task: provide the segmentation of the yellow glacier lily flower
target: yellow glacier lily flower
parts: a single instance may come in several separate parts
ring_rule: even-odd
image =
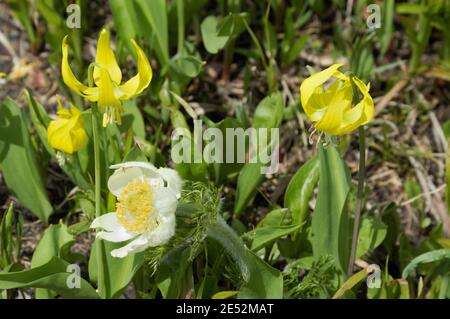
[[[59,109],[57,113],[59,117],[57,120],[51,121],[47,129],[47,135],[50,145],[56,149],[71,154],[80,150],[86,143],[87,137],[83,124],[83,120],[81,112],[72,104],[70,104],[70,110],[63,107],[59,99],[58,100],[58,107]]]
[[[338,70],[343,64],[334,64],[326,69],[312,75],[303,81],[300,87],[300,92],[301,102],[304,110],[309,119],[315,123],[315,128],[326,133],[333,135],[347,134],[353,131],[360,126],[367,124],[372,118],[374,114],[374,103],[372,98],[369,93],[370,87],[370,83],[366,84],[356,77],[351,78]],[[362,98],[356,105],[352,106],[353,94],[351,79],[361,94]],[[324,84],[332,79],[336,79],[328,88],[324,89]]]
[[[137,55],[137,74],[121,85],[122,74],[110,45],[109,33],[104,29],[100,33],[98,42],[93,74],[95,86],[91,87],[85,85],[78,80],[73,73],[70,67],[68,59],[68,52],[67,35],[64,39],[62,45],[62,64],[61,69],[63,79],[66,85],[78,94],[92,102],[97,102],[100,111],[104,113],[103,118],[103,126],[115,122],[121,124],[121,112],[123,112],[122,100],[127,100],[141,93],[149,84],[152,78],[152,71],[151,66],[143,50],[138,46],[134,40],[131,40]]]

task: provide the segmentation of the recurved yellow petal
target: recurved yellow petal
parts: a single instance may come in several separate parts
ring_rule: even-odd
[[[311,103],[310,98],[316,93],[323,93],[322,85],[330,79],[342,65],[343,64],[335,64],[322,71],[315,73],[303,81],[300,87],[300,92],[301,102],[304,110],[308,117],[314,117],[314,113],[321,110],[318,108],[317,103]]]
[[[64,83],[78,94],[92,101],[97,101],[98,97],[98,88],[90,88],[82,83],[76,78],[71,69],[68,59],[68,47],[67,40],[68,36],[65,36],[63,40],[62,47],[62,63],[61,68],[62,76]]]
[[[115,56],[110,46],[110,41],[108,32],[104,28],[100,33],[100,34],[97,46],[96,59],[96,63],[99,67],[95,66],[93,74],[96,85],[100,86],[100,68],[106,69],[112,81],[113,81],[117,84],[120,84],[122,78],[122,74],[120,68],[117,63]]]
[[[355,106],[346,112],[344,113],[343,122],[339,134],[346,134],[351,132],[360,126],[367,124],[372,118],[374,114],[374,103],[372,98],[369,93],[370,84],[366,85],[358,78],[354,77],[353,80],[363,96],[362,100]]]
[[[123,99],[128,99],[141,93],[149,84],[152,78],[152,69],[150,64],[145,54],[141,48],[137,44],[133,39],[132,43],[136,51],[137,57],[137,74],[124,83],[120,88],[124,93]]]

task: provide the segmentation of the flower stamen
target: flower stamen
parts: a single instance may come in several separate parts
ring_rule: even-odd
[[[116,204],[117,218],[119,222],[128,232],[143,233],[158,227],[159,223],[155,208],[152,206],[153,198],[153,193],[150,185],[142,179],[138,178],[133,181],[129,182],[117,198],[119,200]]]

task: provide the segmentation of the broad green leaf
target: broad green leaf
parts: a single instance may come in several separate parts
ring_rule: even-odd
[[[123,160],[123,162],[134,161],[144,162],[148,162],[148,161],[145,155],[141,149],[138,146],[134,145],[131,149],[125,156]]]
[[[278,208],[272,210],[266,214],[262,220],[258,223],[257,228],[268,227],[288,226],[292,224],[292,219],[288,209],[282,208]]]
[[[31,262],[31,268],[35,268],[43,265],[50,261],[53,257],[57,257],[64,259],[65,252],[74,241],[74,237],[68,233],[67,226],[61,223],[54,225],[50,225],[45,231],[43,236],[36,247]],[[36,298],[40,299],[53,297],[50,291],[43,289],[36,289]]]
[[[215,54],[219,51],[223,49],[227,43],[230,37],[226,35],[222,36],[218,34],[218,21],[216,17],[212,16],[208,16],[202,21],[201,26],[201,32],[204,46],[209,53]]]
[[[264,177],[261,173],[261,169],[262,165],[259,163],[246,163],[239,173],[237,188],[236,191],[236,198],[234,211],[235,211],[236,216],[239,216],[252,199],[256,193],[257,188],[264,179]]]
[[[268,128],[266,129],[274,128],[278,128],[281,124],[283,117],[284,106],[282,94],[280,92],[276,92],[265,98],[259,103],[255,111],[253,119],[253,127],[258,129],[261,128]]]
[[[208,237],[219,243],[234,260],[240,269],[244,279],[244,283],[240,288],[238,298],[282,298],[283,292],[283,279],[280,271],[272,267],[248,249],[237,235],[226,223],[222,217],[218,217],[217,223],[210,226],[208,230]]]
[[[387,227],[382,221],[380,217],[376,216],[362,216],[359,234],[357,247],[356,258],[359,258],[367,253],[372,251],[382,243],[386,236],[387,232]]]
[[[439,250],[434,250],[423,254],[418,256],[411,261],[404,269],[402,273],[402,278],[406,279],[420,264],[429,263],[438,261],[445,260],[445,259],[450,260],[450,249],[437,249]]]
[[[3,177],[7,186],[17,197],[19,201],[45,223],[53,210],[48,198],[44,181],[41,175],[35,151],[33,147],[24,117],[21,110],[13,100],[7,98],[0,107],[0,165]]]
[[[80,222],[73,224],[68,227],[68,233],[72,235],[78,235],[86,232],[90,230],[90,226],[91,222],[88,220],[81,220]]]
[[[145,139],[145,126],[141,111],[137,105],[135,100],[127,100],[123,102],[125,111],[122,115],[122,125],[118,126],[121,132],[128,132],[129,129],[132,128],[134,134],[141,139]]]
[[[208,177],[207,164],[202,160],[201,137],[202,139],[201,132],[198,134],[192,134],[184,116],[178,109],[172,108],[170,118],[174,128],[182,130],[183,132],[178,139],[172,139],[172,148],[171,153],[173,161],[174,159],[176,169],[180,174],[183,179],[186,179],[200,181],[206,181]]]
[[[154,39],[156,53],[160,61],[163,65],[169,62],[169,40],[168,29],[166,0],[154,0],[150,1],[146,0],[135,0],[135,5],[137,10],[144,18],[150,30],[146,29],[143,26],[140,31],[142,36],[148,36],[151,30],[151,35]]]
[[[73,235],[69,234],[68,231],[67,226],[61,223],[59,224],[54,224],[49,226],[45,231],[34,251],[31,263],[32,268],[38,267],[46,263],[51,260],[53,256],[63,259],[69,247],[74,241]]]
[[[192,264],[189,260],[190,254],[190,249],[178,248],[171,250],[160,262],[159,269],[156,281],[157,281],[159,290],[160,290],[164,299],[183,298],[193,290]]]
[[[335,146],[330,145],[326,148],[320,143],[319,148],[320,174],[319,187],[317,202],[312,219],[312,236],[311,240],[313,249],[313,253],[316,260],[321,256],[330,255],[335,258],[343,274],[345,274],[347,269],[349,247],[348,228],[348,218],[345,206],[346,201],[350,188],[351,181],[348,169]]]
[[[250,272],[249,280],[240,287],[238,299],[281,299],[283,296],[283,278],[280,271],[272,267],[251,251],[248,251],[246,262]]]
[[[248,21],[249,17],[248,13],[242,12],[244,13],[231,13],[219,22],[217,26],[218,30],[218,35],[221,36],[236,37],[245,30],[245,20]]]
[[[254,232],[254,235],[251,248],[252,251],[256,252],[265,246],[273,242],[279,238],[283,237],[295,232],[299,229],[301,225],[297,224],[282,226],[273,226],[257,227]]]
[[[319,158],[316,156],[300,167],[290,181],[285,193],[284,204],[291,212],[293,223],[301,224],[305,221],[308,212],[309,202],[313,194],[314,189],[319,179]]]
[[[68,282],[72,282],[72,277],[76,275],[68,270],[68,263],[54,256],[50,261],[38,267],[27,270],[7,273],[0,273],[0,289],[31,288],[41,288],[53,290],[55,291],[64,298],[90,299],[99,298],[93,287],[82,278],[80,278],[80,288],[69,288]]]
[[[208,233],[208,237],[218,242],[233,259],[236,263],[242,274],[244,280],[248,280],[250,273],[248,266],[246,264],[247,252],[248,250],[245,246],[243,242],[240,238],[228,224],[219,216],[216,223],[209,226]]]
[[[105,295],[100,297],[107,298],[118,298],[131,281],[136,273],[143,264],[144,262],[144,254],[142,253],[130,254],[123,258],[116,258],[111,256],[111,251],[124,246],[127,242],[115,243],[103,241],[104,247],[104,254],[105,252],[103,263],[107,265],[103,268],[108,272],[103,274],[104,278],[104,286],[102,290]],[[97,257],[98,244],[100,243],[101,239],[96,239],[93,243],[89,261],[89,274],[91,281],[98,282]]]

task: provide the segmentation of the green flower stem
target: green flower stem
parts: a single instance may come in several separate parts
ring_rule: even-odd
[[[360,155],[359,164],[358,185],[355,211],[353,231],[352,240],[351,252],[348,266],[348,270],[347,274],[349,278],[353,272],[353,267],[355,260],[359,233],[360,219],[363,200],[364,187],[365,173],[365,152],[366,148],[365,137],[365,131],[362,125],[359,129],[359,151]]]
[[[102,214],[101,209],[101,173],[100,156],[99,135],[98,118],[98,114],[97,105],[93,104],[91,111],[92,116],[92,120],[93,138],[94,148],[95,186],[95,215],[97,219]],[[105,278],[104,273],[106,265],[103,262],[105,253],[104,244],[102,240],[97,239],[96,260],[97,258],[97,279],[98,293],[101,297],[105,297],[104,287],[105,289]]]
[[[98,118],[98,112],[97,107],[94,103],[91,110],[93,135],[94,151],[94,156],[95,178],[94,176],[95,184],[95,217],[99,217],[101,214],[101,176],[100,153],[99,137]]]
[[[91,109],[91,116],[94,150],[94,164],[95,174],[94,178],[95,188],[94,190],[95,194],[95,217],[97,218],[102,215],[101,180],[100,146],[99,135],[98,112],[98,107],[96,103],[93,103]],[[107,271],[107,263],[104,263],[105,257],[105,250],[103,240],[96,240],[97,247],[96,251],[97,267],[97,284],[99,296],[103,298],[107,295],[107,287],[105,278],[105,274]],[[94,63],[89,66],[88,72],[89,86],[93,86],[93,71]]]
[[[96,103],[93,103],[91,110],[92,128],[93,132],[94,154],[95,180],[95,217],[99,217],[101,214],[101,176],[100,151],[99,138],[98,115],[98,108]],[[92,87],[93,85],[93,77],[94,63],[90,63],[88,70],[88,76],[89,86]]]

